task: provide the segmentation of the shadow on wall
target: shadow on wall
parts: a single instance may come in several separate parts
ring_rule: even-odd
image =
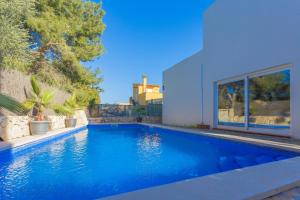
[[[22,102],[26,100],[26,96],[28,96],[31,89],[30,76],[25,75],[22,73],[18,71],[14,70],[6,70],[0,69],[0,93],[6,94],[18,100],[18,101]],[[41,83],[42,88],[48,90],[53,91],[54,93],[53,103],[62,104],[66,99],[70,97],[70,94],[66,92],[53,87],[51,87],[45,84]],[[10,116],[10,115],[14,116],[15,114],[5,110],[0,110],[0,116]],[[48,110],[44,113],[49,114],[54,114],[54,112],[50,110]]]

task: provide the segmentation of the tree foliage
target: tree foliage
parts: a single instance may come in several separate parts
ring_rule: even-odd
[[[13,68],[17,69],[24,70],[31,64],[32,57],[29,51],[29,45],[28,38],[29,40],[28,31],[25,27],[25,23],[28,17],[30,17],[34,12],[33,6],[34,0],[0,0],[0,68]]]
[[[95,74],[81,65],[81,61],[88,61],[98,56],[103,52],[103,48],[101,44],[100,37],[102,34],[105,27],[102,21],[104,13],[100,5],[92,2],[79,0],[37,0],[35,6],[36,14],[28,19],[27,24],[31,31],[39,36],[39,46],[36,52],[37,59],[32,69],[35,73],[46,67],[54,67],[56,71],[65,76],[70,80],[72,84],[86,85],[91,86],[97,84],[102,80],[95,75]]]
[[[276,72],[278,73],[263,76],[257,77],[250,79],[250,98],[252,99],[266,101],[288,100],[290,96],[290,86],[289,84],[290,80],[290,76],[289,71],[285,71],[281,72]]]
[[[235,81],[237,82],[232,82],[220,85],[219,84],[218,91],[218,105],[220,109],[224,109],[233,108],[235,103],[243,103],[244,101],[244,81]]]
[[[97,69],[93,71],[84,67],[81,62],[89,61],[101,55],[103,51],[103,47],[101,43],[101,36],[105,28],[102,20],[104,12],[99,4],[90,1],[76,0],[0,0],[0,67],[2,67],[26,70],[27,73],[35,75],[39,80],[51,85],[64,89],[71,93],[77,90],[82,99],[82,104],[88,105],[89,101],[94,101],[99,102],[99,92],[102,90],[98,87],[102,80],[99,75],[100,71]]]

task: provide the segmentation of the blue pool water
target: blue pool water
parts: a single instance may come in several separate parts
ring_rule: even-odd
[[[296,153],[225,140],[190,134],[169,130],[138,125],[121,125],[117,126],[105,125],[88,126],[88,130],[66,136],[62,138],[20,150],[8,151],[0,153],[0,199],[93,199],[149,187],[216,173],[293,157],[298,155]]]

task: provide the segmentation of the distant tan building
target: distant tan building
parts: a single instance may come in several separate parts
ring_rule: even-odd
[[[142,76],[142,83],[137,83],[133,84],[133,93],[130,101],[132,102],[130,103],[135,103],[141,105],[146,105],[148,101],[162,99],[162,94],[160,91],[160,85],[147,84],[147,76]]]

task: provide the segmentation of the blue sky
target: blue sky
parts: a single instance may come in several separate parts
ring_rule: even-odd
[[[162,72],[183,59],[193,54],[202,48],[202,12],[214,1],[212,0],[131,0],[103,0],[102,4],[106,14],[104,18],[104,22],[107,26],[102,39],[105,49],[105,53],[99,58],[84,65],[88,67],[100,67],[104,81],[100,86],[105,90],[101,95],[101,103],[112,103],[127,102],[132,92],[132,83],[140,82],[142,74],[148,75],[149,83],[158,84],[162,84]]]

